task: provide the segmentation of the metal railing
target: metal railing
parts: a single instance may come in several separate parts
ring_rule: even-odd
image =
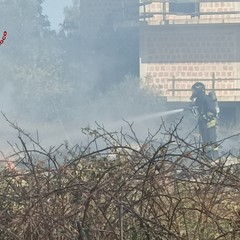
[[[223,91],[240,91],[240,88],[232,87],[234,88],[216,88],[216,83],[222,81],[239,81],[240,83],[240,78],[215,78],[215,76],[213,73],[213,77],[208,79],[178,79],[173,76],[173,78],[167,80],[172,82],[172,88],[166,90],[172,92],[172,96],[174,97],[176,92],[191,92],[191,89],[180,88],[176,88],[176,83],[179,82],[179,83],[186,82],[194,82],[192,83],[198,82],[202,82],[206,83],[207,82],[211,82],[211,88],[206,88],[206,90]]]
[[[205,20],[209,20],[209,23],[218,23],[219,19],[221,19],[221,18],[216,18],[215,22],[214,20],[214,16],[222,16],[222,20],[223,23],[224,21],[224,16],[229,15],[233,15],[235,16],[227,19],[226,18],[226,23],[228,23],[237,19],[239,20],[240,11],[213,11],[205,12],[207,11],[202,12],[199,6],[195,11],[191,12],[175,12],[177,11],[171,12],[166,6],[167,3],[175,3],[179,4],[184,3],[191,3],[195,4],[206,3],[213,3],[218,2],[222,3],[227,2],[239,2],[240,4],[240,0],[176,0],[158,0],[146,1],[142,0],[144,1],[140,1],[139,6],[141,9],[139,13],[139,19],[145,20],[150,19],[157,15],[162,16],[162,21],[157,21],[161,25],[170,24],[174,24],[178,23],[178,20],[182,23],[183,19],[174,19],[168,18],[168,16],[185,17],[186,17],[185,21],[187,21],[183,23],[203,23],[207,21]],[[150,11],[145,7],[154,3],[160,3],[161,5],[161,11]],[[210,16],[208,17],[201,18],[201,16]],[[188,17],[192,17],[189,20]],[[194,20],[198,18],[198,21]]]

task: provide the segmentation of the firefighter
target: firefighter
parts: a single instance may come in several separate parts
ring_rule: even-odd
[[[213,99],[211,94],[207,95],[205,91],[205,86],[204,84],[200,82],[196,82],[192,87],[192,95],[190,99],[192,102],[192,113],[198,118],[199,132],[200,136],[201,136],[203,148],[209,158],[216,159],[218,156],[217,146],[216,143],[217,139],[217,135],[216,131],[218,122],[218,112],[216,108],[216,101]]]

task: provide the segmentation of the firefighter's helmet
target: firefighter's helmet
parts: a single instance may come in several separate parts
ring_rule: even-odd
[[[195,82],[197,83],[193,84],[192,88],[190,89],[192,89],[192,93],[191,100],[192,100],[202,94],[205,93],[205,86],[204,84],[200,82]]]

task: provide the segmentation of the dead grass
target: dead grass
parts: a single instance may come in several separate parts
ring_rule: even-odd
[[[239,205],[240,194],[239,169],[235,166],[224,167],[224,162],[213,166],[202,150],[180,138],[177,133],[178,124],[169,131],[164,125],[158,130],[164,132],[164,140],[156,144],[157,133],[148,137],[145,142],[140,144],[131,125],[128,125],[132,131],[131,137],[122,132],[118,133],[109,132],[100,126],[95,129],[82,129],[89,137],[89,143],[84,146],[77,146],[70,148],[66,145],[48,150],[43,149],[40,144],[32,139],[18,127],[13,125],[18,132],[21,145],[13,148],[17,169],[5,167],[0,173],[0,239],[31,239],[38,240],[63,239],[96,240],[101,239],[110,240],[163,239],[172,240],[179,239],[186,240],[239,239],[240,210]],[[32,141],[32,148],[26,147],[24,137]],[[62,159],[61,153],[65,151],[64,162],[60,163],[58,159]],[[100,141],[105,143],[104,147],[98,147]]]

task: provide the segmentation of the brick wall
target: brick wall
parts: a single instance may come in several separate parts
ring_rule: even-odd
[[[213,27],[209,26],[205,27],[197,26],[181,26],[165,28],[159,28],[154,26],[149,30],[142,32],[141,37],[142,41],[141,50],[143,52],[142,61],[150,63],[153,62],[160,62],[164,63],[171,62],[217,62],[240,61],[240,54],[236,54],[236,50],[238,45],[237,38],[239,28],[230,29],[227,27],[224,28],[215,26]]]
[[[213,2],[211,3],[200,3],[200,12],[215,12],[238,11],[239,9],[239,4],[237,4],[233,2]]]
[[[168,91],[173,88],[173,84],[172,79],[176,78],[175,83],[175,89],[191,89],[191,86],[197,81],[201,81],[205,84],[207,88],[212,89],[212,81],[203,81],[207,79],[212,79],[214,74],[215,80],[216,78],[215,88],[237,88],[237,82],[230,79],[239,78],[238,69],[240,65],[239,63],[174,63],[165,64],[159,63],[153,64],[141,64],[141,70],[142,84],[147,85],[151,89],[157,94],[163,94],[171,99],[173,91]],[[237,91],[218,91],[217,94],[220,99],[227,99],[228,96],[233,97],[240,97],[240,93]],[[175,94],[176,97],[182,97],[183,100],[190,98],[190,92],[186,91],[176,91]],[[186,80],[195,79],[191,81],[178,81],[178,79]],[[231,80],[217,80],[222,78],[226,79],[227,78]],[[229,98],[229,102],[230,100],[233,98]]]
[[[225,26],[215,25],[201,25],[196,26],[177,26],[173,27],[167,26],[151,26],[143,28],[140,34],[140,75],[142,79],[142,84],[146,85],[150,88],[157,94],[163,93],[169,100],[178,98],[178,100],[188,100],[191,92],[183,91],[176,91],[173,99],[171,90],[173,86],[172,79],[184,79],[187,81],[175,81],[175,89],[191,89],[192,84],[197,80],[201,80],[206,84],[207,88],[212,88],[212,81],[204,81],[204,79],[212,79],[214,74],[216,81],[215,88],[234,88],[239,87],[240,82],[233,79],[240,78],[240,44],[240,25],[229,25]],[[229,101],[240,99],[240,91],[218,91],[217,94],[220,100]],[[230,79],[222,81],[221,78]],[[188,80],[193,79],[193,81]]]

